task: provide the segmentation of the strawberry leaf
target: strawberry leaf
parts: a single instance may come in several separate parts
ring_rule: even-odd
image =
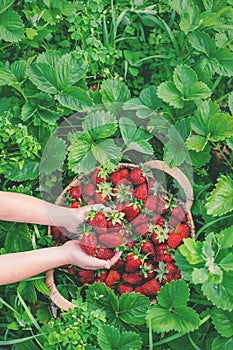
[[[162,287],[158,294],[158,303],[150,309],[147,313],[147,321],[151,322],[152,329],[158,333],[168,332],[174,330],[186,333],[194,330],[198,328],[200,320],[197,313],[190,307],[186,306],[189,296],[189,289],[184,281],[172,281]]]
[[[213,323],[217,331],[224,337],[225,337],[229,338],[233,336],[233,326],[232,328],[233,320],[233,314],[227,310],[225,311],[222,310],[217,308],[213,308],[212,313],[211,312],[212,316]]]
[[[231,350],[233,347],[233,337],[229,338],[230,339],[223,337],[220,336],[214,339],[216,340],[213,341],[212,348],[210,349],[215,350]]]
[[[24,26],[22,21],[20,17],[17,12],[14,11],[9,9],[4,12],[5,13],[0,13],[0,41],[1,39],[7,42],[17,42],[21,40],[24,36]],[[7,7],[9,7],[10,4],[9,3]]]
[[[144,296],[134,293],[126,293],[122,295],[121,296],[119,300],[119,318],[123,321],[129,324],[138,325],[143,324],[145,323],[145,319],[146,313],[149,307],[150,303],[148,298]]]
[[[141,349],[142,341],[139,334],[138,334],[134,332],[120,332],[115,328],[111,326],[107,325],[103,325],[99,330],[98,337],[98,342],[101,349],[106,350],[129,350],[133,349],[137,350]]]
[[[124,102],[129,100],[130,98],[130,92],[127,86],[122,82],[116,79],[107,79],[103,81],[101,88],[102,101],[106,106],[115,102]]]
[[[183,108],[184,104],[183,99],[182,101],[182,96],[179,90],[178,90],[173,82],[168,81],[168,82],[161,83],[158,88],[157,93],[159,98],[168,103],[172,106],[179,109],[179,108]]]
[[[117,128],[117,121],[115,116],[109,112],[105,112],[104,110],[100,111],[89,112],[82,124],[83,130],[89,133],[93,139],[101,139],[106,138],[112,136],[115,132]]]
[[[18,293],[22,296],[23,299],[29,302],[36,302],[37,298],[35,287],[33,283],[34,282],[28,281],[20,281],[20,282],[17,288]]]
[[[189,238],[188,238],[184,240],[184,244],[182,244],[179,248],[179,250],[182,254],[187,260],[191,265],[193,265],[204,262],[204,260],[202,257],[202,243],[198,241],[194,241],[193,239]]]
[[[222,175],[218,180],[218,182],[215,188],[208,199],[206,204],[207,212],[209,215],[216,216],[220,216],[227,213],[232,211],[233,209],[233,180],[229,177]]]
[[[47,143],[45,148],[43,154],[41,161],[41,166],[40,170],[42,174],[50,174],[54,171],[62,168],[62,166],[66,157],[66,143],[61,139],[57,137],[51,136]]]
[[[189,41],[194,49],[204,53],[205,55],[209,57],[215,54],[216,49],[216,45],[214,40],[205,32],[197,31],[195,31],[189,35]]]
[[[96,160],[102,165],[107,164],[107,165],[111,165],[112,164],[113,169],[115,165],[118,164],[121,159],[121,152],[120,148],[116,146],[116,145],[112,139],[107,139],[100,142],[99,142],[92,146],[92,152]]]
[[[232,65],[233,57],[233,53],[227,48],[220,48],[216,51],[215,56],[215,58],[218,60],[219,64],[220,65],[216,66],[216,70],[218,74],[231,77],[233,74],[233,69]]]
[[[93,105],[93,102],[88,93],[81,88],[76,86],[69,86],[64,90],[60,93],[55,95],[56,98],[62,106],[63,106],[76,111],[80,111],[84,109],[85,107],[89,107]]]
[[[219,264],[221,268],[222,267],[225,271],[233,271],[233,253],[230,253],[222,259]]]
[[[221,244],[222,249],[232,248],[233,244],[233,225],[232,225],[223,230],[217,235],[220,246]]]

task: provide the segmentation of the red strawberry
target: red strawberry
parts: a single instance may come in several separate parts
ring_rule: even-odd
[[[133,291],[133,287],[132,286],[120,283],[117,288],[120,295],[121,295],[125,293],[129,293]]]
[[[146,200],[148,195],[148,192],[147,185],[148,184],[144,183],[143,184],[136,186],[133,192],[133,197],[135,197],[137,199],[142,200]]]
[[[53,226],[51,227],[52,229],[53,240],[54,238],[55,240],[60,238],[60,236],[61,232],[57,226]]]
[[[96,192],[95,195],[95,203],[99,204],[107,202],[109,199],[109,197],[107,196],[103,196],[103,193],[99,192]]]
[[[167,210],[168,203],[166,199],[166,195],[165,194],[161,194],[158,198],[156,209],[156,212],[160,214],[165,214]]]
[[[172,261],[172,256],[167,252],[168,248],[169,247],[165,244],[160,244],[155,247],[155,257],[153,259],[154,262],[165,261],[163,262],[168,262]]]
[[[155,224],[163,228],[165,227],[165,218],[159,215],[160,214],[156,214],[152,217],[151,221]]]
[[[107,181],[107,177],[106,174],[103,169],[99,170],[101,169],[95,169],[95,170],[92,176],[92,182],[95,184],[97,184]]]
[[[92,197],[95,193],[95,188],[93,184],[91,183],[89,183],[85,185],[82,189],[83,195],[90,197]]]
[[[125,263],[125,261],[121,258],[117,259],[119,260],[110,268],[118,270],[124,267]]]
[[[79,244],[81,247],[87,254],[92,256],[95,255],[96,251],[97,243],[97,239],[95,235],[91,233],[87,233],[82,236],[79,242]]]
[[[117,270],[113,270],[111,269],[108,274],[105,280],[105,284],[110,287],[114,284],[120,281],[121,277],[119,272]]]
[[[147,261],[146,261],[143,265],[141,269],[141,273],[143,276],[145,281],[152,279],[155,275],[155,267],[149,260]]]
[[[122,236],[119,232],[115,231],[116,232],[103,233],[98,236],[98,238],[99,242],[105,245],[110,248],[115,248],[123,244],[124,240]]]
[[[83,283],[91,283],[93,282],[95,277],[94,275],[94,271],[92,270],[84,269],[86,270],[82,269],[84,270],[79,270],[78,273],[80,277],[80,282]]]
[[[153,178],[152,178],[148,180],[148,190],[150,194],[154,195],[155,193],[156,192],[157,192],[158,185],[158,181]]]
[[[144,215],[146,214],[141,213],[132,221],[131,222],[132,225],[135,226],[145,223],[147,223],[147,225],[149,220],[148,216]]]
[[[75,270],[73,266],[69,266],[68,269],[69,274],[71,275],[75,275]]]
[[[154,257],[155,255],[155,249],[153,243],[152,243],[148,241],[144,242],[143,241],[139,244],[141,244],[141,252],[146,255],[148,254],[150,257]]]
[[[140,273],[139,271],[135,271],[137,272],[129,273],[123,273],[122,276],[122,280],[127,283],[131,285],[137,284],[141,284],[143,279],[143,277]]]
[[[178,233],[181,237],[183,239],[188,238],[190,233],[190,229],[188,225],[186,224],[180,224],[176,227],[175,232]]]
[[[100,259],[106,260],[111,259],[114,255],[114,251],[113,251],[109,248],[104,247],[100,247],[97,252],[96,257]]]
[[[170,222],[169,222],[172,227],[175,227],[182,222],[186,222],[186,215],[184,210],[182,206],[175,206],[171,211]]]
[[[151,280],[145,283],[141,286],[143,294],[145,294],[147,296],[156,296],[159,291],[161,287],[160,283],[155,279],[151,279]]]
[[[72,208],[77,208],[81,206],[81,202],[80,201],[76,201],[74,202],[69,206]]]
[[[60,238],[63,243],[67,242],[68,238],[65,234],[61,233]]]
[[[112,173],[110,176],[110,178],[111,182],[115,185],[117,185],[117,183],[120,183],[118,182],[124,179],[127,179],[129,174],[129,172],[127,168],[122,168],[124,169],[121,169]]]
[[[147,223],[139,225],[134,228],[135,233],[143,237],[147,236],[149,232],[148,230],[148,226],[149,227]]]
[[[168,262],[164,265],[166,266],[166,271],[167,269],[168,273],[172,273],[173,274],[177,272],[177,268],[174,262]]]
[[[128,272],[133,272],[137,271],[140,267],[142,262],[140,258],[136,255],[127,255],[126,258],[125,267],[125,271]]]
[[[175,249],[176,248],[179,246],[182,240],[181,236],[178,234],[174,232],[171,232],[168,237],[167,242],[168,246]]]
[[[88,224],[95,228],[96,231],[101,233],[105,231],[106,231],[107,226],[107,222],[105,214],[102,212],[96,212],[94,209],[92,212],[92,210],[87,214],[88,220]]]
[[[155,232],[151,235],[151,239],[154,244],[159,244],[160,242],[157,237],[157,233]]]
[[[108,273],[108,271],[106,270],[102,270],[104,271],[98,271],[98,277],[95,278],[95,282],[99,282],[103,283],[104,282],[106,277]]]
[[[69,193],[72,198],[77,199],[81,198],[82,193],[81,192],[80,188],[78,187],[74,187],[70,189]]]
[[[136,167],[137,168],[135,168],[131,171],[129,175],[129,179],[133,184],[134,185],[139,185],[145,182],[146,182],[146,178],[143,174],[143,171],[140,169]]]
[[[125,213],[125,218],[129,221],[131,221],[136,218],[136,217],[140,212],[140,207],[136,204],[132,204],[134,203],[127,202],[122,211]]]
[[[158,197],[153,195],[149,195],[146,200],[144,204],[144,207],[149,210],[154,211],[156,210],[158,199]]]
[[[142,286],[139,285],[135,287],[134,290],[136,293],[141,293],[139,294],[143,295]]]

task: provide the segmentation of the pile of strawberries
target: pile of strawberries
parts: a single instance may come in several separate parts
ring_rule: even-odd
[[[155,297],[163,284],[182,278],[181,273],[176,266],[174,260],[175,251],[182,243],[184,239],[190,236],[190,229],[187,219],[187,215],[182,204],[176,201],[174,194],[166,192],[159,182],[155,179],[151,170],[145,169],[139,167],[122,165],[122,167],[109,174],[106,169],[97,169],[87,176],[82,177],[78,186],[71,188],[66,196],[67,205],[73,208],[77,208],[86,204],[105,203],[109,210],[92,210],[87,213],[85,222],[79,226],[78,238],[81,247],[88,254],[103,259],[111,259],[117,250],[122,250],[122,256],[110,270],[85,270],[72,266],[68,266],[69,273],[75,276],[78,284],[90,284],[98,281],[104,283],[120,295],[127,292],[137,292],[150,297]],[[57,227],[52,227],[53,237],[56,245],[69,239],[63,235]]]

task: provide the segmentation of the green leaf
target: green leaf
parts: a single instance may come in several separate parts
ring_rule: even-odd
[[[68,149],[69,154],[68,155],[68,162],[69,168],[73,171],[75,171],[76,167],[81,160],[91,151],[92,139],[88,133],[82,133],[80,136],[80,133],[77,133],[77,138],[73,137],[73,140],[71,144]]]
[[[24,161],[23,165],[21,168],[20,164],[15,162],[12,165],[10,162],[5,166],[6,170],[4,174],[5,177],[11,179],[11,181],[22,182],[20,181],[28,180],[32,180],[38,177],[39,173],[40,161],[27,159],[29,160]]]
[[[50,295],[50,291],[48,287],[45,282],[44,278],[39,278],[41,279],[37,279],[33,280],[33,283],[37,291],[45,295]]]
[[[11,70],[16,78],[16,79],[18,82],[22,82],[25,78],[26,62],[25,60],[17,60],[19,61],[14,61],[12,65],[11,66]]]
[[[220,267],[224,269],[226,271],[233,271],[233,253],[228,253],[228,255],[222,259],[219,263]]]
[[[192,275],[192,282],[195,284],[202,284],[208,280],[209,279],[209,275],[208,271],[204,268],[198,268],[200,269],[194,268]]]
[[[192,278],[193,266],[189,264],[189,263],[186,259],[181,253],[179,250],[176,250],[175,257],[175,261],[178,268],[178,269],[182,271],[182,276],[187,280],[191,280]]]
[[[185,65],[180,65],[176,67],[173,74],[173,80],[176,87],[181,93],[182,95],[186,95],[186,93],[187,87],[191,86],[195,83],[197,82],[197,76],[195,72],[189,66]]]
[[[222,337],[218,336],[220,337],[215,338],[213,342],[211,350],[232,350],[233,346],[233,337],[229,338],[229,339]]]
[[[1,39],[7,42],[17,42],[23,38],[24,36],[24,26],[22,21],[18,13],[12,10],[8,10],[3,13],[0,14],[0,41]]]
[[[0,86],[8,85],[12,85],[13,83],[17,82],[17,80],[15,76],[11,70],[7,68],[0,68]]]
[[[230,226],[225,229],[220,231],[220,232],[217,236],[220,246],[221,244],[222,249],[232,248],[233,246],[233,225],[231,226]]]
[[[233,309],[233,296],[231,296],[228,290],[231,287],[227,284],[228,282],[228,278],[230,278],[232,285],[233,277],[232,275],[227,276],[225,273],[222,283],[216,283],[209,281],[205,282],[202,286],[201,288],[203,293],[207,298],[209,300],[216,306],[224,310],[232,311]]]
[[[165,145],[164,148],[164,160],[172,169],[172,167],[181,165],[185,160],[189,159],[188,151],[182,138],[175,127],[175,126],[172,125],[169,130],[168,133],[168,140]]]
[[[212,93],[210,88],[203,82],[195,82],[190,86],[186,88],[185,94],[185,98],[188,102],[189,101],[197,99],[205,99],[211,96]]]
[[[102,82],[101,90],[102,100],[105,105],[108,105],[109,103],[120,102],[124,102],[130,99],[130,92],[127,86],[122,82],[116,79],[107,79]]]
[[[218,332],[219,333],[224,337],[231,338],[229,337],[233,337],[233,326],[232,328],[233,322],[233,316],[232,312],[222,310],[217,308],[213,308],[212,313],[212,318],[214,326]]]
[[[183,108],[184,104],[181,97],[183,97],[182,96],[179,90],[178,90],[173,82],[168,81],[168,82],[161,83],[158,88],[157,93],[159,98],[168,103],[172,106],[179,109],[179,108]]]
[[[30,232],[27,225],[23,223],[7,223],[7,232],[5,238],[5,247],[8,253],[20,252],[25,251],[31,250],[33,249],[32,245]]]
[[[157,87],[153,85],[143,89],[140,93],[139,97],[142,103],[148,108],[156,111],[157,110],[161,107],[161,101],[157,96]]]
[[[141,348],[142,342],[140,337],[138,333],[132,332],[121,332],[121,333],[115,328],[111,326],[107,325],[103,325],[99,330],[98,337],[98,341],[99,345],[102,350],[140,350]]]
[[[37,56],[36,62],[31,65],[27,70],[27,74],[30,80],[42,91],[53,94],[62,94],[64,90],[68,91],[68,95],[70,94],[73,99],[77,99],[77,91],[74,91],[74,96],[72,96],[70,89],[66,90],[69,87],[73,85],[79,81],[85,75],[86,69],[86,63],[82,60],[76,58],[74,54],[71,53],[63,55],[56,51],[47,51]],[[56,97],[61,98],[61,96],[59,95]],[[66,100],[64,96],[64,100]]]
[[[233,52],[226,48],[220,48],[216,51],[215,56],[215,58],[218,60],[219,64],[216,68],[217,73],[218,73],[221,75],[227,76],[231,77],[233,74],[233,68],[232,64],[233,60]]]
[[[199,51],[204,53],[205,55],[209,57],[215,54],[216,48],[215,42],[206,32],[196,31],[189,35],[189,40],[193,48]]]
[[[143,140],[139,140],[139,141],[132,142],[128,145],[127,149],[129,150],[133,150],[142,153],[152,155],[154,154],[153,148],[147,141]]]
[[[119,126],[121,134],[121,135],[126,146],[128,146],[134,139],[135,135],[137,131],[137,126],[131,118],[125,117],[121,117],[119,121]]]
[[[93,102],[88,93],[81,88],[76,86],[70,86],[66,88],[60,93],[55,95],[56,98],[62,106],[66,107],[72,110],[79,111],[81,111],[87,107],[93,106]]]
[[[100,139],[107,138],[113,135],[115,132],[117,128],[117,121],[115,116],[109,112],[106,112],[102,110],[100,111],[92,112],[88,114],[82,124],[83,129],[84,131],[89,133],[93,139]]]
[[[126,293],[122,295],[121,296],[119,302],[119,318],[123,321],[129,324],[138,325],[143,324],[145,323],[145,319],[146,313],[149,307],[150,303],[148,298],[144,296],[140,295],[136,293]]]
[[[112,139],[106,139],[93,145],[91,149],[93,154],[96,159],[101,165],[113,163],[115,165],[119,163],[121,159],[121,149],[118,147],[116,145]]]
[[[40,172],[43,174],[50,174],[54,171],[60,169],[61,170],[64,163],[65,157],[66,159],[66,145],[65,141],[60,138],[52,136],[51,136],[48,141],[44,149],[42,157],[41,162]]]
[[[228,101],[229,106],[232,116],[233,114],[233,91],[229,96]]]
[[[17,290],[20,294],[24,300],[28,301],[29,302],[36,302],[37,298],[37,297],[34,285],[31,281],[21,281],[18,286]]]
[[[7,10],[7,9],[13,5],[14,1],[15,0],[1,0],[0,5],[0,14],[1,14]]]
[[[216,216],[220,216],[227,213],[232,211],[233,209],[233,180],[230,178],[226,176],[222,175],[218,180],[217,184],[215,188],[208,199],[206,204],[207,212],[209,215]]]
[[[204,261],[202,257],[202,243],[198,241],[196,241],[190,238],[188,238],[184,240],[184,244],[182,244],[179,248],[179,250],[184,257],[185,255],[185,257],[190,264],[193,265],[198,264],[204,262]]]
[[[198,328],[200,320],[196,312],[186,305],[189,297],[189,289],[184,281],[178,280],[180,281],[173,281],[163,286],[159,292],[157,297],[158,303],[153,307],[148,310],[147,317],[147,321],[151,322],[152,329],[158,333],[168,332],[172,330],[175,330],[179,332],[189,332],[194,330]]]
[[[189,151],[189,153],[191,160],[193,166],[197,166],[198,167],[203,166],[209,162],[211,158],[211,149],[210,145],[208,145],[203,149],[205,150],[197,152],[195,151]]]

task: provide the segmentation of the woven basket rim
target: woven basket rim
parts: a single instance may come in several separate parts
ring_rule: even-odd
[[[178,167],[170,168],[163,161],[157,160],[153,160],[142,164],[148,166],[154,169],[160,170],[173,177],[180,185],[183,189],[185,193],[186,197],[186,203],[181,203],[187,215],[187,221],[189,226],[191,230],[191,236],[194,240],[195,236],[195,229],[191,211],[192,204],[194,199],[192,185],[187,177]],[[46,272],[46,283],[50,291],[50,298],[54,304],[58,306],[61,310],[67,311],[70,309],[75,309],[76,305],[64,298],[57,289],[54,279],[54,268]],[[63,200],[64,196],[72,187],[76,187],[80,184],[80,180],[89,173],[78,177],[73,179],[68,186],[66,186],[60,195],[56,198],[55,204],[59,205],[63,205]],[[117,169],[124,167],[138,167],[138,165],[130,163],[118,163]],[[48,227],[48,234],[51,235],[51,227]]]

